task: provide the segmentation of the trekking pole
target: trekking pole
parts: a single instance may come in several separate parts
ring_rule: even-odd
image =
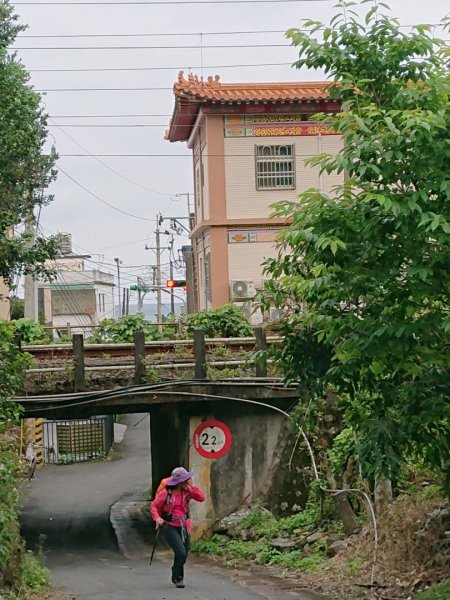
[[[160,527],[157,527],[155,540],[151,554],[149,562],[149,566],[151,566],[156,548],[158,542],[158,538],[160,533]]]

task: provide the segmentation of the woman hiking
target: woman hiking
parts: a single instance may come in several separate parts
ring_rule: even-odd
[[[172,581],[177,588],[184,588],[184,567],[189,551],[189,539],[192,528],[192,524],[189,515],[189,500],[204,502],[205,496],[201,489],[193,484],[192,477],[192,472],[188,471],[182,467],[177,467],[172,472],[171,476],[166,482],[166,487],[157,494],[151,505],[150,512],[157,527],[161,527],[166,540],[174,552],[174,560],[172,568]]]

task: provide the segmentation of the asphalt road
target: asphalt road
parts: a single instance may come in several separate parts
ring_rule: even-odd
[[[176,589],[170,581],[170,554],[162,546],[157,550],[153,564],[149,567],[149,559],[151,530],[145,522],[139,524],[139,528],[147,531],[127,531],[125,537],[139,550],[133,560],[127,559],[119,550],[116,536],[110,521],[110,508],[119,501],[125,505],[137,498],[143,499],[150,483],[149,446],[149,421],[145,418],[137,427],[132,426],[143,416],[129,415],[126,421],[128,428],[123,441],[116,450],[112,461],[61,466],[48,466],[37,472],[37,477],[26,490],[22,508],[22,532],[29,545],[36,546],[41,536],[45,536],[44,549],[55,588],[70,593],[77,600],[177,600],[182,596],[190,600],[284,600],[288,598],[311,600],[319,597],[278,580],[249,571],[238,573],[201,563],[198,559],[192,559],[186,570],[186,589]],[[126,521],[120,526],[127,527]]]

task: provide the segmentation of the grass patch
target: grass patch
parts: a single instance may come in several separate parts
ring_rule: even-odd
[[[192,552],[200,554],[208,554],[224,558],[227,565],[232,566],[243,560],[251,561],[263,565],[278,565],[283,568],[298,569],[305,572],[314,572],[320,569],[325,559],[326,549],[326,544],[318,542],[314,546],[303,549],[294,548],[286,551],[282,551],[272,546],[271,540],[280,536],[287,538],[292,536],[296,539],[304,538],[318,525],[319,513],[314,507],[292,516],[277,518],[269,511],[258,507],[249,514],[241,519],[237,525],[238,532],[242,532],[244,539],[232,538],[217,534],[206,540],[200,540],[193,543]]]
[[[363,560],[359,557],[355,557],[353,558],[348,558],[347,562],[344,567],[343,571],[346,576],[356,575],[363,569],[364,564]]]
[[[49,588],[49,573],[44,563],[44,558],[41,552],[35,554],[29,550],[23,552],[20,568],[20,581],[18,581],[19,587],[15,590],[11,590],[2,595],[0,589],[0,598],[6,600],[27,600],[37,598]]]
[[[37,593],[48,587],[49,583],[48,574],[49,576],[48,570],[44,564],[43,558],[40,554],[36,555],[30,551],[26,551],[23,557],[22,566],[22,585],[27,593]]]
[[[424,591],[418,594],[415,598],[415,600],[448,600],[450,597],[450,580],[446,580],[448,581],[435,585]]]

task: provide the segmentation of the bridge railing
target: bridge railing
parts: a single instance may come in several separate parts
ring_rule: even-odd
[[[86,390],[86,373],[92,371],[103,371],[107,373],[119,369],[131,374],[135,383],[145,383],[149,367],[159,370],[171,369],[175,371],[186,369],[191,371],[196,379],[206,379],[208,375],[208,368],[221,369],[228,367],[233,368],[245,366],[247,373],[251,362],[254,376],[258,378],[266,378],[268,373],[268,362],[265,352],[269,346],[280,342],[281,338],[274,336],[266,337],[266,332],[261,326],[255,329],[255,337],[237,338],[206,338],[203,329],[196,329],[192,340],[145,341],[144,331],[135,331],[133,343],[85,344],[82,334],[73,334],[72,344],[40,346],[24,346],[23,350],[32,354],[37,361],[41,361],[39,367],[28,370],[30,374],[61,372],[63,377],[69,364],[72,374],[74,391],[81,392]],[[254,355],[249,362],[247,356],[256,352],[256,361]],[[244,361],[240,355],[241,350],[247,357]],[[106,364],[106,357],[115,364]],[[223,356],[217,349],[223,350]]]

